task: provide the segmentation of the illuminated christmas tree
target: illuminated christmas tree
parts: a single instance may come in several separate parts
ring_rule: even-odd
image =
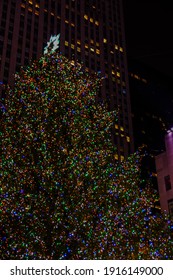
[[[67,59],[56,51],[46,51],[44,56],[16,75],[14,89],[7,88],[7,96],[2,116],[1,129],[2,154],[0,192],[0,219],[1,241],[0,254],[2,259],[168,259],[173,258],[172,242],[169,222],[163,217],[155,217],[150,213],[155,197],[148,189],[140,190],[140,172],[139,167],[140,157],[138,153],[132,156],[127,161],[115,164],[113,158],[115,152],[111,140],[111,127],[116,119],[116,113],[107,111],[105,105],[96,102],[96,95],[101,85],[102,79],[96,74],[91,76],[81,65]]]

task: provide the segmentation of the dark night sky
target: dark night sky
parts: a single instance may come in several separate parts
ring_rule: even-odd
[[[172,1],[168,0],[163,1],[157,0],[123,0],[124,6],[125,32],[126,30],[126,42],[128,58],[132,59],[136,59],[144,63],[153,67],[167,75],[173,77],[173,44],[172,40],[173,28],[173,14]]]

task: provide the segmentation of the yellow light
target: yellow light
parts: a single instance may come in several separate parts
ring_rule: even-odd
[[[118,50],[119,49],[117,44],[116,46],[115,44],[115,49]]]
[[[122,162],[124,160],[124,156],[120,155],[122,156],[120,158]]]
[[[90,22],[94,23],[92,22],[94,22],[93,18],[90,18]]]
[[[100,50],[98,49],[96,49],[96,53],[99,54],[100,54]]]
[[[130,142],[130,137],[128,135],[126,138],[127,142]]]
[[[119,48],[120,52],[123,52],[123,48],[121,47]]]
[[[117,72],[117,77],[120,77],[120,72]]]
[[[85,14],[84,17],[87,21],[88,19],[88,15]]]
[[[107,39],[105,37],[103,40],[104,43],[107,43]]]
[[[97,21],[95,21],[95,23],[98,27],[99,26],[99,22]]]
[[[114,157],[117,161],[118,159],[118,154],[115,154]]]

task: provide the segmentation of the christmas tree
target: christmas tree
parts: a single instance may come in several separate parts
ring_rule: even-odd
[[[115,152],[111,139],[111,127],[116,119],[116,112],[108,112],[104,104],[96,102],[96,96],[103,80],[96,74],[92,75],[85,71],[81,65],[67,59],[57,51],[47,51],[44,56],[27,67],[21,69],[20,73],[15,75],[15,87],[12,89],[8,87],[5,108],[2,113],[1,132],[2,151],[0,193],[0,227],[1,241],[0,254],[2,259],[146,259],[173,259],[173,254],[170,224],[165,216],[151,216],[151,208],[155,199],[155,195],[147,187],[144,191],[139,188],[140,182],[140,156],[138,152],[124,162],[115,164],[113,157]]]

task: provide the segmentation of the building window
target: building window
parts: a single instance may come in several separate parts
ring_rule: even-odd
[[[171,188],[171,186],[170,175],[168,175],[164,177],[165,185],[166,191],[170,190]]]
[[[169,213],[172,219],[173,217],[173,199],[169,199],[171,200],[168,200],[168,205]]]

